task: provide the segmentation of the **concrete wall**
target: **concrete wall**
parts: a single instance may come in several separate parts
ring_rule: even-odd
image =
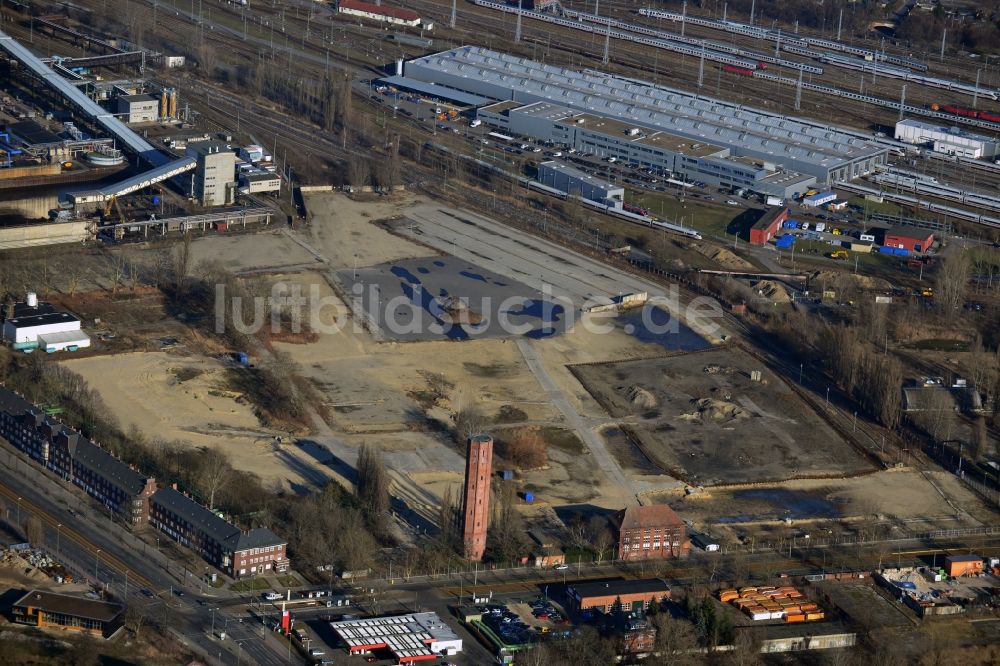
[[[92,238],[89,228],[89,223],[85,221],[69,221],[71,222],[49,223],[16,227],[8,227],[0,228],[0,250],[65,243],[78,243]]]
[[[55,175],[61,173],[61,164],[57,163],[45,164],[17,167],[12,167],[4,169],[0,169],[0,180],[16,179],[25,177]]]

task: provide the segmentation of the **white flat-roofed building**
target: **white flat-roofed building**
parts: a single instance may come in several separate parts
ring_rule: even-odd
[[[422,612],[396,616],[390,616],[332,622],[330,626],[347,647],[349,654],[362,654],[378,650],[388,650],[393,654],[398,663],[404,664],[422,661],[445,655],[454,655],[463,650],[462,638],[434,612]]]
[[[611,207],[619,208],[623,206],[625,192],[624,188],[594,176],[585,173],[567,164],[555,161],[547,161],[538,164],[538,179],[542,184],[576,196]]]
[[[897,122],[895,128],[895,139],[903,142],[930,147],[935,152],[977,159],[982,158],[995,158],[1000,152],[1000,142],[988,136],[970,133],[955,127],[937,125],[913,119],[907,119]]]
[[[260,193],[279,192],[281,185],[281,179],[277,174],[266,170],[261,169],[240,173],[239,177],[241,188],[245,188],[246,192],[253,194]]]
[[[120,115],[128,114],[123,119],[127,123],[151,122],[159,120],[160,101],[157,97],[149,94],[139,94],[122,96],[117,98],[117,110]]]
[[[90,339],[81,329],[81,321],[70,313],[58,311],[49,304],[38,301],[34,293],[29,293],[27,302],[14,305],[0,313],[3,337],[17,350],[43,348],[50,352],[73,347],[84,347],[90,345]]]
[[[792,197],[816,184],[816,177],[787,170],[775,162],[746,156],[735,156],[731,149],[703,140],[693,140],[667,130],[659,131],[607,116],[579,112],[562,105],[550,102],[519,103],[512,101],[503,101],[479,108],[476,117],[504,132],[556,143],[584,153],[650,168],[665,176],[734,188],[747,189],[784,198]]]

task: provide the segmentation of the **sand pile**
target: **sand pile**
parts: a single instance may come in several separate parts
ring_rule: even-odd
[[[467,303],[461,299],[456,297],[446,297],[448,298],[439,299],[438,304],[442,310],[441,319],[447,323],[461,325],[477,325],[482,322],[483,318],[481,314],[470,309]]]
[[[892,285],[889,281],[879,278],[869,276],[838,271],[827,270],[825,271],[818,271],[812,275],[810,280],[813,285],[825,285],[830,286],[840,283],[850,283],[859,288],[866,289],[891,289]]]
[[[754,265],[740,257],[727,248],[720,248],[708,246],[695,245],[694,248],[700,253],[716,262],[723,268],[735,270],[754,270]]]
[[[791,301],[790,297],[784,286],[774,281],[768,280],[763,280],[754,284],[754,289],[762,296],[778,303],[786,303]]]
[[[631,406],[636,409],[643,410],[655,409],[658,405],[658,402],[654,395],[649,391],[638,385],[633,385],[626,390],[625,394]]]
[[[680,418],[690,421],[695,420],[713,420],[717,421],[740,420],[749,418],[749,414],[744,409],[737,405],[728,401],[704,398],[693,401],[696,411],[683,414]]]

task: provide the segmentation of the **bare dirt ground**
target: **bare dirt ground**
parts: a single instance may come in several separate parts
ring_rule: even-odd
[[[944,472],[922,472],[910,469],[884,471],[844,480],[797,479],[778,484],[764,484],[741,488],[709,488],[700,493],[682,497],[678,494],[660,497],[701,529],[709,529],[716,537],[721,530],[743,528],[762,523],[790,519],[794,522],[854,520],[874,520],[887,521],[907,531],[946,529],[995,523],[997,514],[955,476]]]
[[[135,427],[152,441],[175,442],[182,446],[216,448],[228,454],[235,468],[256,473],[268,483],[307,483],[310,479],[288,466],[284,454],[271,442],[277,433],[261,426],[250,405],[240,399],[240,395],[229,390],[223,363],[215,359],[178,352],[138,352],[109,356],[63,360],[66,367],[80,374],[100,395],[125,429]]]
[[[791,477],[849,475],[869,469],[868,464],[770,371],[734,351],[720,349],[637,362],[579,366],[572,369],[595,398],[608,409],[612,416],[626,422],[642,452],[655,467],[698,485],[786,479]],[[751,381],[750,372],[762,370],[762,382]]]

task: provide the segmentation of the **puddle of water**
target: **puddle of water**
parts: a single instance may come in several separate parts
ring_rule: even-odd
[[[752,517],[744,514],[718,518],[716,522],[724,523],[745,522],[756,519],[779,518],[803,519],[812,518],[836,518],[842,514],[835,503],[821,497],[802,491],[796,491],[777,488],[768,489],[751,489],[735,492],[733,496],[736,501],[742,500],[767,503],[774,511]]]
[[[465,270],[459,272],[459,275],[471,279],[477,280],[486,283],[487,281],[483,275],[469,271]]]
[[[522,316],[535,318],[541,320],[543,324],[550,324],[559,321],[564,311],[563,306],[543,299],[536,300],[532,299],[525,299],[521,303],[518,309],[508,309],[507,314],[511,316]]]
[[[655,475],[664,474],[663,470],[646,456],[630,437],[620,428],[613,427],[602,430],[601,434],[613,456],[625,467],[637,471],[642,474]]]
[[[653,343],[672,351],[697,351],[710,348],[711,344],[681,322],[673,322],[670,314],[661,308],[648,305],[623,313],[617,317],[617,321],[623,326],[625,331],[643,342]]]
[[[393,266],[389,271],[395,276],[406,281],[411,285],[417,285],[421,284],[421,280],[410,272],[408,269],[400,266]]]

